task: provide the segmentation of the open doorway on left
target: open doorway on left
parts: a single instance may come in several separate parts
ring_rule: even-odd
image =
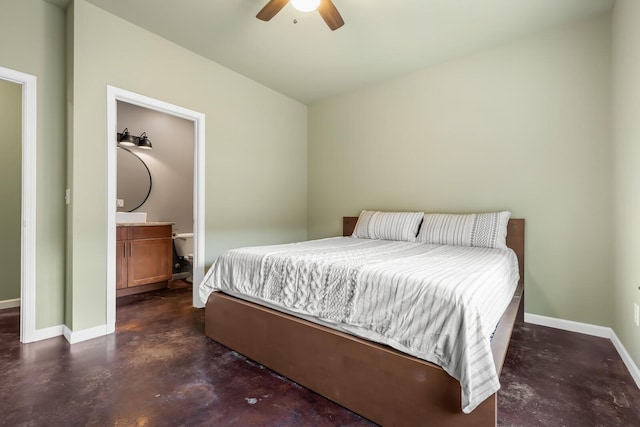
[[[22,171],[22,84],[0,79],[0,140],[1,153],[0,158],[0,176],[3,183],[0,187],[0,232],[4,243],[0,247],[0,269],[3,273],[0,283],[0,323],[3,332],[7,332],[5,328],[15,328],[11,331],[19,335],[20,325],[15,315],[19,311],[21,296],[21,181]],[[15,320],[6,325],[5,317],[10,317]]]
[[[2,164],[0,168],[4,183],[1,192],[3,200],[0,218],[2,223],[3,247],[0,257],[4,276],[0,288],[0,309],[15,305],[19,306],[19,319],[20,341],[26,343],[46,338],[43,333],[38,334],[36,330],[35,302],[36,246],[35,230],[36,208],[36,120],[37,80],[35,76],[6,68],[0,66],[0,82],[2,86],[0,98],[0,114],[5,121],[0,126],[3,135],[0,143],[2,148]],[[5,126],[9,126],[13,130],[5,132]],[[10,234],[11,241],[6,240]],[[8,267],[12,272],[6,273]],[[6,161],[12,162],[5,166]]]

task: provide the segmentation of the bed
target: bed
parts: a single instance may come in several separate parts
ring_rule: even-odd
[[[445,370],[450,371],[448,364],[444,369],[437,364],[398,350],[396,343],[376,342],[345,330],[335,330],[335,324],[320,319],[305,316],[292,310],[286,310],[248,295],[217,291],[208,296],[205,314],[205,332],[211,338],[310,389],[381,425],[496,426],[497,396],[495,391],[464,413],[466,382],[464,387]],[[490,355],[492,366],[499,376],[506,353],[514,322],[523,316],[524,239],[524,219],[508,219],[506,244],[515,254],[519,278],[515,291],[509,295],[490,342]],[[343,236],[351,236],[359,217],[343,217]],[[356,238],[347,244],[360,244]],[[362,247],[368,247],[373,244],[365,241]],[[401,248],[413,248],[409,243]],[[338,242],[330,241],[326,245],[333,245]],[[385,245],[394,248],[402,245]]]

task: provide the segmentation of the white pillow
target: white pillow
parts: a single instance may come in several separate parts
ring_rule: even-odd
[[[506,242],[507,226],[511,213],[510,211],[489,213],[457,215],[453,214],[425,214],[423,223],[416,241],[426,243],[465,246],[507,249]]]
[[[352,236],[357,238],[376,239],[415,242],[420,224],[424,216],[424,212],[391,212],[369,211],[363,210],[360,215],[357,222]]]

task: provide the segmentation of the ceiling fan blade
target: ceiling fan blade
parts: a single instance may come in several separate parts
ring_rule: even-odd
[[[344,25],[344,22],[339,12],[331,0],[321,0],[320,4],[317,10],[325,22],[329,27],[333,31],[334,31]]]
[[[271,0],[257,13],[256,18],[264,21],[268,21],[272,18],[287,4],[289,0]]]

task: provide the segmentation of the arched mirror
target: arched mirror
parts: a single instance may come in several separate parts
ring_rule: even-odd
[[[133,152],[126,148],[118,146],[117,155],[117,199],[122,200],[125,205],[117,207],[119,211],[132,212],[141,207],[146,201],[151,193],[152,183],[152,178],[149,168],[143,160]]]

